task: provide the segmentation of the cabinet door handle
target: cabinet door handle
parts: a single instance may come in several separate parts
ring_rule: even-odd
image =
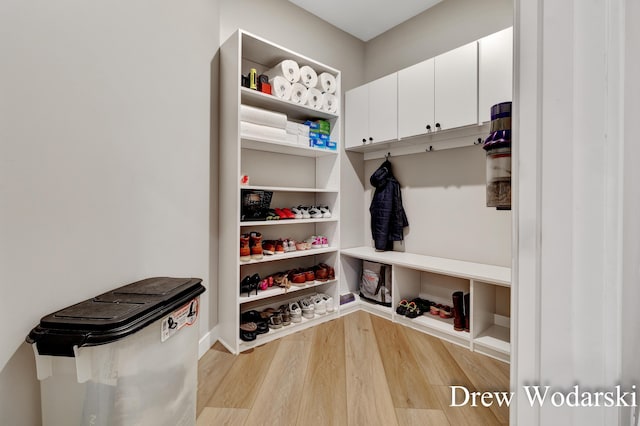
[[[363,145],[365,142],[366,144],[366,140],[364,137],[362,140]]]
[[[371,137],[369,137],[369,141],[371,141],[372,143],[373,139],[372,137]]]
[[[436,123],[436,125],[435,125],[437,129],[440,129],[441,126],[440,123]]]
[[[431,125],[427,124],[429,125],[426,125],[426,130],[430,131],[431,129]]]

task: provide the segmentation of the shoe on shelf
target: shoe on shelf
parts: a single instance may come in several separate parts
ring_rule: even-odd
[[[257,327],[256,332],[258,334],[263,334],[269,331],[267,320],[263,319],[259,311],[251,310],[243,313],[242,312],[241,319],[242,322],[251,322],[255,323]]]
[[[289,219],[289,215],[283,211],[283,210],[279,208],[275,208],[274,211],[279,217],[281,219]]]
[[[266,218],[266,220],[279,220],[280,218],[280,217],[276,212],[274,209],[269,209]]]
[[[333,297],[330,296],[326,294],[319,294],[320,298],[321,296],[325,302],[327,312],[333,312],[335,309],[334,301]]]
[[[396,313],[400,315],[404,315],[406,314],[409,303],[406,299],[402,299],[404,300],[401,300],[397,308],[396,309]]]
[[[240,261],[245,262],[250,261],[251,259],[250,239],[249,234],[242,234],[240,237]]]
[[[306,284],[314,284],[315,282],[315,274],[313,269],[309,269],[304,271],[305,276]]]
[[[283,326],[287,326],[291,324],[292,320],[291,317],[291,313],[289,309],[289,306],[285,304],[286,305],[281,305],[279,309],[282,315],[282,322]]]
[[[284,208],[282,209],[281,209],[284,214],[286,214],[288,220],[289,219],[295,219],[296,217],[296,216],[292,210],[288,208]]]
[[[293,270],[289,272],[288,277],[289,282],[295,286],[305,286],[307,281],[305,272],[301,270]]]
[[[263,252],[266,255],[274,255],[276,252],[276,242],[273,240],[266,240],[262,242],[262,246]]]
[[[283,327],[283,323],[282,314],[278,311],[274,313],[269,317],[269,327],[273,329],[278,329]]]
[[[288,252],[292,252],[297,251],[296,245],[296,241],[291,239],[285,241],[287,241],[287,247],[289,247],[285,250]]]
[[[321,247],[324,248],[328,248],[329,246],[328,240],[327,237],[323,236],[319,237],[321,240]]]
[[[302,316],[305,318],[310,319],[314,318],[315,314],[315,307],[313,301],[310,299],[302,299],[299,303],[301,307],[302,311]]]
[[[315,275],[315,280],[321,282],[326,282],[328,279],[328,270],[324,267],[320,265],[317,265],[313,267]]]
[[[334,268],[330,266],[325,263],[320,263],[320,267],[321,266],[328,270],[327,276],[328,280],[335,280],[335,272]]]
[[[281,239],[275,241],[275,254],[283,254],[286,252],[285,245],[284,241]]]
[[[331,218],[332,216],[332,214],[328,207],[329,206],[320,206],[319,208],[322,214],[322,218]]]
[[[314,312],[320,315],[325,315],[327,312],[326,301],[320,296],[322,295],[316,295],[316,296],[312,298],[312,300],[314,304]]]
[[[291,210],[293,213],[295,217],[293,218],[298,219],[303,219],[303,214],[302,210],[297,207],[292,207]]]
[[[246,341],[252,341],[256,339],[257,331],[257,327],[256,323],[252,322],[244,322],[240,324],[240,331],[239,336],[241,340]]]
[[[263,257],[262,241],[262,237],[261,233],[257,232],[252,232],[249,234],[250,240],[250,245],[251,259],[258,260],[262,259]]]
[[[300,210],[303,219],[310,219],[311,217],[309,211],[309,207],[303,206],[300,206],[296,207]]]
[[[289,305],[289,310],[291,315],[291,319],[293,323],[299,323],[301,322],[302,310],[298,302],[291,302]]]
[[[308,212],[310,216],[310,218],[315,219],[319,219],[323,217],[323,214],[319,208],[315,206],[313,206],[309,208]]]

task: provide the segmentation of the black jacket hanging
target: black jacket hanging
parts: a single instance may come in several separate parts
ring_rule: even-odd
[[[391,164],[387,159],[374,173],[370,178],[370,183],[376,188],[373,197],[370,208],[371,218],[371,229],[375,247],[378,250],[392,250],[393,246],[393,241],[399,241],[403,240],[403,228],[409,225],[402,203],[400,184],[394,176],[391,169]]]

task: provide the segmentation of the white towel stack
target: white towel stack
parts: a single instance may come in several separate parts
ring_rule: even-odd
[[[240,114],[240,129],[241,137],[251,139],[273,142],[287,142],[287,115],[262,109],[246,105],[241,105]]]
[[[309,145],[309,127],[301,123],[294,122],[288,120],[286,129],[287,135],[287,140],[291,143],[307,146]]]

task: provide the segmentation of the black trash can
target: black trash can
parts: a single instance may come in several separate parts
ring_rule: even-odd
[[[43,426],[99,425],[103,426],[122,425],[194,425],[196,416],[199,296],[205,291],[200,279],[159,277],[147,279],[127,285],[45,316],[26,339],[34,348],[38,378],[41,386]]]

